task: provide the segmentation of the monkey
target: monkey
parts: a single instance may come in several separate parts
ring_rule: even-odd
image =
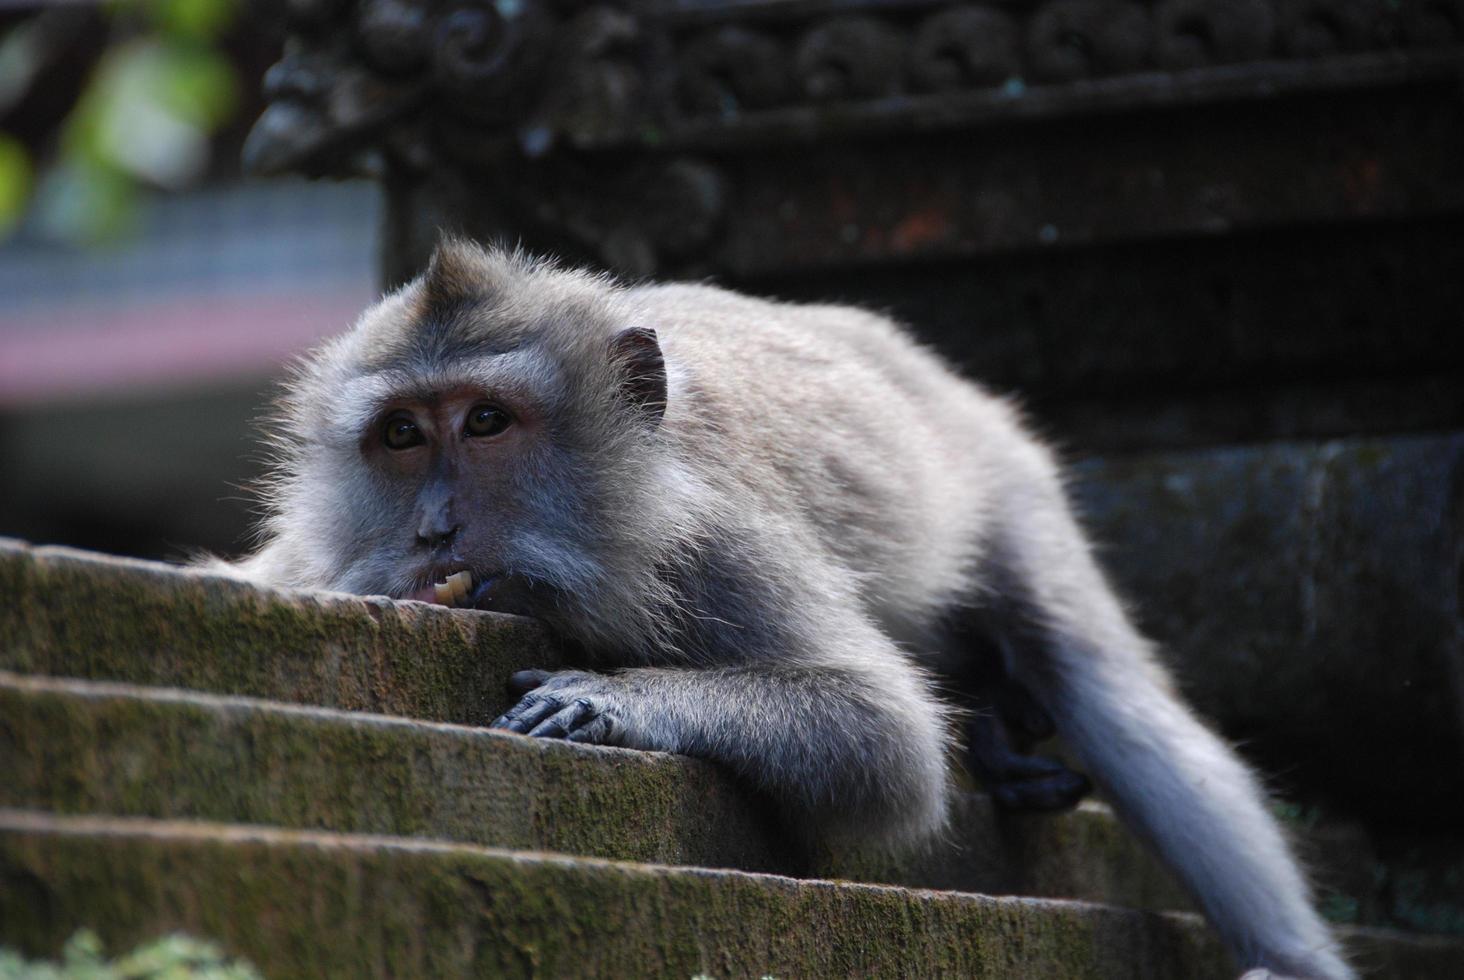
[[[259,583],[367,594],[535,616],[577,654],[574,668],[517,675],[517,701],[491,727],[530,736],[709,758],[775,802],[797,834],[910,846],[944,832],[952,781],[947,759],[964,709],[971,765],[1004,804],[1020,808],[1067,807],[1094,784],[1186,887],[1243,969],[1331,980],[1352,975],[1251,769],[1190,710],[1110,586],[1070,505],[1055,452],[1033,434],[1013,403],[966,378],[888,317],[854,307],[761,300],[708,284],[627,283],[511,250],[445,238],[420,276],[378,301],[350,329],[303,358],[283,390],[271,440],[276,464],[264,487],[260,545],[233,572]],[[1027,742],[1056,728],[1087,776],[1025,753]]]

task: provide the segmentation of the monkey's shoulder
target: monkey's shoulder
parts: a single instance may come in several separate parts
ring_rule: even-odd
[[[948,383],[959,376],[943,359],[918,343],[904,326],[884,314],[851,305],[800,303],[755,297],[711,285],[672,283],[637,287],[633,290],[636,309],[661,338],[668,360],[766,378],[780,384],[787,380],[831,379],[838,384],[859,384],[886,378],[907,387]]]

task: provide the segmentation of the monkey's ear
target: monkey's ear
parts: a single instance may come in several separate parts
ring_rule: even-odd
[[[613,362],[618,364],[623,372],[621,386],[622,392],[631,405],[643,412],[652,427],[660,423],[665,411],[667,398],[667,380],[663,356],[655,330],[643,327],[634,327],[621,331],[610,341],[610,354]]]

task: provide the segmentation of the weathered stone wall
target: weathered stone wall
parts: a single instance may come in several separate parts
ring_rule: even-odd
[[[1191,698],[1289,785],[1381,822],[1457,828],[1457,803],[1464,790],[1464,436],[1450,435],[1262,446],[1110,457],[1085,463],[1073,472],[1077,501],[1100,545],[1101,556],[1146,627],[1162,643]]]

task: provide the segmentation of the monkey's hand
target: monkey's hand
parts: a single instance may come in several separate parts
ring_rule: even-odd
[[[582,743],[675,751],[649,727],[639,722],[640,711],[636,710],[634,694],[624,682],[612,676],[579,671],[550,672],[539,670],[527,670],[515,674],[509,681],[510,690],[523,696],[516,705],[489,726],[534,737],[559,738]]]

